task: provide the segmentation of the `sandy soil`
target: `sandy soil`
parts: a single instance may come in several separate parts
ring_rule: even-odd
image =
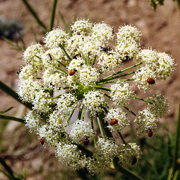
[[[158,8],[156,12],[153,11],[148,2],[148,0],[143,0],[139,1],[135,0],[85,0],[65,0],[59,2],[57,14],[58,16],[58,10],[62,12],[67,22],[71,22],[76,18],[88,18],[93,21],[98,22],[104,21],[117,29],[120,26],[126,24],[132,24],[138,27],[142,31],[143,37],[142,42],[144,47],[151,47],[160,51],[164,51],[172,55],[172,56],[177,62],[176,70],[170,79],[163,82],[158,82],[156,87],[154,89],[155,92],[160,92],[168,98],[170,105],[170,110],[165,119],[163,120],[170,125],[174,118],[177,105],[178,105],[180,96],[180,57],[180,10],[175,3],[167,0],[164,6]],[[1,40],[0,43],[0,80],[6,83],[13,88],[16,89],[17,79],[17,75],[16,73],[21,66],[21,53],[14,50],[5,42]],[[21,21],[24,25],[24,35],[25,41],[29,44],[33,41],[32,28],[39,33],[40,29],[34,24],[34,21],[22,4],[22,2],[18,0],[0,0],[0,16],[5,16],[9,18],[15,18]],[[50,6],[50,0],[43,0],[39,1],[35,0],[29,0],[36,8],[43,21],[44,21],[48,24]],[[0,91],[0,110],[4,109],[11,106],[17,106],[23,108],[11,98]],[[36,173],[35,179],[43,179],[39,172],[35,173],[35,169],[32,168],[31,175]],[[56,25],[59,26],[59,18],[57,18]],[[21,167],[22,164],[16,168]],[[44,159],[40,160],[44,162]]]

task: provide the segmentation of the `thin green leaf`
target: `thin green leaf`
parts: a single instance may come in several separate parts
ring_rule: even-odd
[[[0,119],[11,120],[23,123],[25,123],[25,120],[20,118],[14,117],[12,116],[0,115]]]
[[[40,26],[46,33],[47,29],[44,23],[42,22],[37,14],[30,4],[29,4],[27,0],[22,0],[22,1],[31,14],[34,18],[39,26]]]
[[[0,111],[1,114],[5,113],[13,109],[15,107],[9,107],[9,108],[3,111]]]
[[[52,30],[54,25],[55,15],[57,4],[57,0],[53,0],[52,2],[52,6],[50,20],[50,25],[49,30],[51,31]]]
[[[27,107],[27,108],[32,109],[32,104],[25,102],[24,103],[16,92],[1,81],[0,82],[0,89],[12,97],[19,102]]]

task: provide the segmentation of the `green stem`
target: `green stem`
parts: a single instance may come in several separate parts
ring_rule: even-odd
[[[122,132],[118,132],[119,135],[124,144],[127,144],[121,133]]]
[[[106,87],[99,86],[95,86],[96,89],[100,89],[108,91],[111,91],[110,88]]]
[[[52,6],[50,20],[50,25],[49,30],[51,31],[52,30],[54,25],[55,15],[57,4],[57,0],[53,0],[52,2]]]
[[[107,79],[102,79],[96,83],[106,82],[114,79],[115,79],[126,76],[130,75],[135,73],[135,71],[131,71],[133,72],[130,72],[123,74],[111,77]]]
[[[141,101],[146,102],[147,102],[144,98],[136,97],[133,98],[139,100]]]
[[[106,134],[104,130],[103,125],[99,117],[95,118],[97,119],[98,127],[99,125],[100,132],[103,138],[107,137],[106,136],[105,134]]]
[[[175,145],[174,153],[173,160],[173,171],[172,175],[174,176],[175,173],[177,169],[178,163],[177,165],[178,153],[179,148],[180,136],[180,104],[179,106],[178,115],[177,119],[178,117],[177,122],[177,128],[176,132]]]
[[[25,123],[25,120],[20,118],[17,118],[12,116],[0,115],[0,119],[3,119],[17,121],[18,122]]]
[[[136,113],[135,113],[130,109],[128,107],[124,106],[125,109],[135,116],[136,116]]]
[[[7,165],[3,158],[0,158],[0,163],[4,168],[6,170],[8,177],[9,175],[10,180],[21,180],[18,178],[16,178],[13,171],[10,167],[10,166]]]
[[[43,22],[42,22],[37,14],[30,4],[29,4],[27,0],[22,0],[22,1],[31,14],[34,18],[39,26],[40,26],[46,33],[47,29]]]
[[[113,80],[102,82],[97,82],[98,85],[108,84],[111,83],[124,82],[133,81],[133,79],[131,78],[127,79],[117,80]]]
[[[110,78],[110,79],[114,76],[118,74],[122,73],[132,68],[134,68],[142,64],[142,62],[141,62],[139,63],[138,63],[134,65],[130,66],[115,73],[111,75],[106,77],[103,79],[101,80],[105,80]]]
[[[32,109],[32,104],[25,102],[23,102],[17,93],[5,84],[1,81],[0,82],[0,89],[6,93],[11,96],[19,102],[27,107],[27,108]]]
[[[59,44],[59,47],[62,49],[69,60],[73,60],[72,59],[65,49],[63,45]]]
[[[119,165],[118,160],[119,159],[114,159],[114,165],[117,170],[128,177],[133,180],[142,180],[144,179],[140,177],[133,172],[132,172],[129,170]]]

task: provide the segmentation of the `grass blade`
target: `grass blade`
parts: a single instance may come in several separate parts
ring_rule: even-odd
[[[42,22],[37,14],[30,4],[29,4],[27,0],[22,0],[22,1],[31,14],[34,18],[39,26],[40,26],[46,33],[47,29],[44,23]]]
[[[0,119],[11,120],[23,123],[25,123],[25,120],[20,118],[17,118],[12,116],[0,115]]]
[[[51,31],[52,30],[54,25],[55,15],[57,4],[57,0],[53,0],[52,2],[52,6],[50,20],[50,25],[49,30]]]
[[[32,109],[32,104],[25,102],[22,101],[19,96],[16,92],[1,81],[0,82],[0,89],[15,99],[19,102],[27,107],[27,108]]]

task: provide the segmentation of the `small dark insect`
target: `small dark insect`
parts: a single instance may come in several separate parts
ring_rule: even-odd
[[[134,155],[132,158],[131,165],[135,165],[137,163],[137,159]]]
[[[21,71],[21,70],[20,68],[17,72],[17,75],[19,75]]]
[[[41,139],[39,140],[42,146],[45,142],[45,138],[41,137],[43,138],[39,138]]]
[[[147,81],[149,84],[155,84],[155,79],[151,78],[148,78]]]
[[[153,133],[151,129],[150,129],[147,131],[148,137],[152,137],[153,135]]]
[[[125,56],[125,58],[121,60],[124,62],[130,61],[132,58],[128,57],[130,56]]]
[[[118,123],[118,120],[114,119],[111,119],[109,122],[109,124],[113,126],[114,125]]]
[[[52,62],[52,57],[50,53],[48,53],[50,59]]]
[[[112,50],[110,47],[101,47],[101,51],[103,51],[107,53]]]
[[[85,135],[82,141],[84,145],[88,145],[89,143],[89,138],[86,136]]]
[[[71,76],[75,74],[77,70],[73,69],[71,69],[68,74]]]

